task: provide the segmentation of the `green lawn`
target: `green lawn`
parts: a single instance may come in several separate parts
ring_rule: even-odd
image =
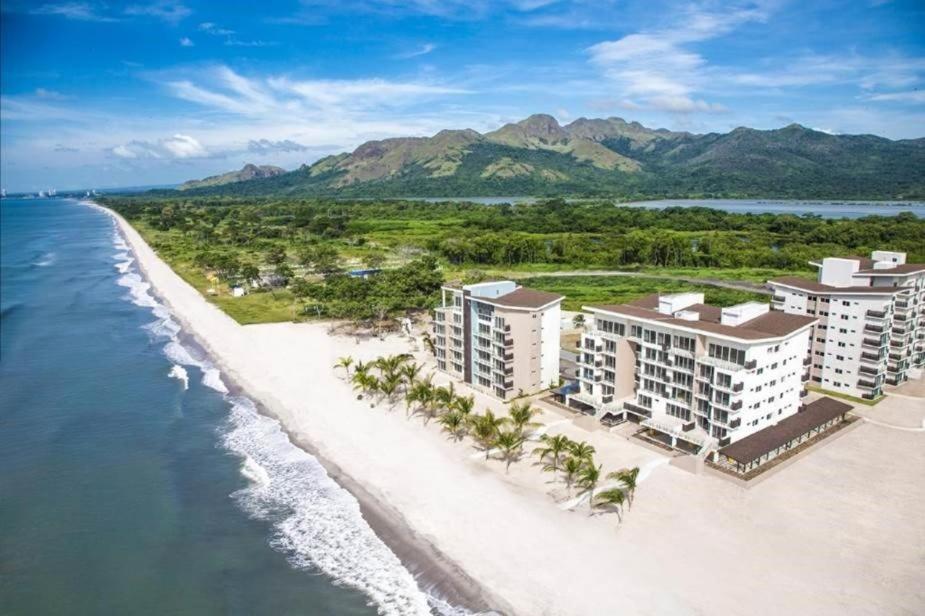
[[[628,302],[653,293],[676,293],[692,291],[703,292],[707,303],[723,306],[727,306],[746,301],[768,302],[768,296],[760,294],[656,278],[638,277],[604,276],[597,277],[577,276],[548,277],[536,276],[518,280],[526,286],[546,291],[562,294],[566,296],[563,306],[566,310],[580,310],[582,305],[595,304],[611,304]]]

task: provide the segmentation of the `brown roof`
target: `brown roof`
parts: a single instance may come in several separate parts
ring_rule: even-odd
[[[898,264],[890,268],[876,269],[870,266],[860,270],[854,274],[855,276],[876,275],[908,275],[920,272],[925,272],[925,264]]]
[[[541,291],[524,287],[520,287],[509,293],[493,298],[474,297],[474,299],[499,306],[539,309],[551,303],[562,300],[564,296],[558,294]]]
[[[803,407],[801,411],[784,419],[776,424],[763,429],[719,450],[719,453],[743,464],[748,464],[801,436],[813,429],[851,410],[851,405],[829,398],[823,397]]]
[[[901,291],[903,288],[862,286],[838,287],[824,284],[803,278],[794,276],[789,276],[769,280],[769,284],[775,283],[794,287],[805,291],[817,293],[835,293],[858,294],[889,295]]]
[[[653,309],[657,309],[659,305],[660,295],[659,293],[654,293],[629,302],[628,305],[644,308]]]
[[[699,312],[702,317],[698,320],[685,320],[661,313],[653,309],[643,308],[633,305],[619,304],[611,305],[588,306],[590,308],[627,316],[657,321],[669,325],[684,327],[710,333],[746,340],[758,340],[788,335],[816,321],[816,317],[790,314],[779,311],[771,311],[736,326],[720,324],[721,308],[705,304],[695,304],[684,309]]]

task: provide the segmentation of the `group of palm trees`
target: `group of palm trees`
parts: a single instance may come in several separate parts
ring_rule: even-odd
[[[464,396],[457,393],[452,382],[445,386],[433,385],[433,375],[421,376],[422,366],[414,361],[410,354],[389,355],[369,362],[356,361],[350,356],[339,358],[334,368],[342,368],[355,389],[368,396],[378,396],[394,409],[399,394],[404,397],[407,416],[421,416],[426,424],[435,419],[456,443],[470,436],[477,448],[484,452],[486,461],[494,454],[505,463],[505,471],[509,472],[510,466],[525,456],[524,446],[538,424],[532,420],[540,411],[526,401],[512,402],[507,416],[497,416],[490,409],[481,414],[474,412],[475,400],[472,395]],[[545,472],[551,472],[564,481],[570,495],[575,487],[588,497],[589,507],[615,511],[622,523],[624,504],[632,505],[639,471],[638,467],[604,474],[601,466],[594,463],[595,447],[585,442],[575,442],[562,435],[551,436],[543,434],[540,438],[540,446],[533,450]],[[619,484],[596,493],[603,479],[615,481]]]
[[[639,471],[637,467],[604,473],[601,465],[596,465],[593,458],[595,451],[593,446],[585,442],[576,442],[563,435],[542,435],[541,445],[532,451],[544,463],[543,472],[551,472],[562,478],[569,493],[576,487],[587,496],[590,509],[597,508],[614,510],[622,523],[623,506],[627,504],[631,507],[635,492]],[[596,493],[602,479],[614,481],[618,484]]]

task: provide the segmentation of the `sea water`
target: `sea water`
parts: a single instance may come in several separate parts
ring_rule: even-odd
[[[2,285],[0,327],[0,612],[7,614],[149,614],[334,615],[464,613],[425,593],[410,573],[364,521],[357,501],[329,477],[316,459],[293,445],[276,421],[260,414],[251,399],[234,391],[151,290],[108,214],[71,200],[6,200],[0,202]]]

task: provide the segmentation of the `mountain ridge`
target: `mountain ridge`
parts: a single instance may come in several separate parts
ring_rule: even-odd
[[[925,139],[892,140],[872,135],[834,135],[793,124],[768,131],[739,126],[727,133],[698,134],[650,128],[622,118],[579,118],[563,126],[551,115],[536,114],[482,134],[471,129],[443,130],[430,137],[399,137],[365,142],[351,152],[328,156],[294,171],[221,184],[184,186],[195,194],[287,194],[305,196],[372,197],[437,197],[603,195],[626,197],[703,196],[865,198],[921,198],[925,193]]]

